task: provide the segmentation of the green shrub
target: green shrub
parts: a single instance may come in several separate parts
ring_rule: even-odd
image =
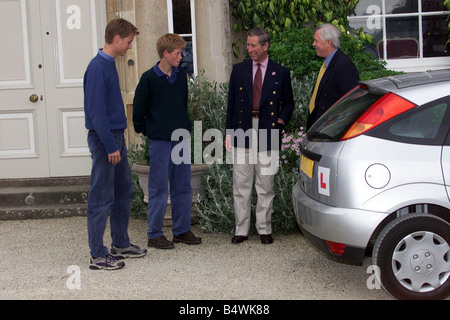
[[[238,19],[238,23],[232,25],[233,30],[237,32],[244,30],[247,31],[254,27],[262,27],[268,29],[270,33],[274,36],[283,31],[302,28],[306,26],[314,26],[320,23],[332,23],[338,26],[342,30],[348,27],[349,22],[347,17],[354,13],[354,10],[359,0],[335,0],[331,1],[301,0],[230,0],[231,7],[233,16]]]
[[[294,111],[292,115],[290,120],[285,128],[286,134],[294,134],[298,132],[302,127],[306,127],[307,118],[309,103],[311,97],[311,93],[315,84],[317,74],[316,73],[310,74],[297,79],[293,77],[292,80],[292,87],[294,98]]]
[[[188,105],[193,121],[202,121],[202,133],[208,129],[213,128],[221,130],[224,135],[225,133],[225,123],[228,99],[228,83],[219,83],[215,81],[209,81],[203,76],[204,70],[199,75],[189,80],[189,88]]]
[[[202,229],[208,232],[234,233],[235,227],[233,200],[232,165],[228,164],[211,164],[205,173],[202,178],[206,196],[204,200],[195,204],[193,209],[198,213],[199,223]],[[273,207],[274,211],[272,215],[272,229],[274,233],[283,233],[287,234],[298,230],[295,220],[292,202],[292,188],[299,179],[299,175],[298,170],[293,170],[288,166],[281,165],[278,172],[275,176],[274,189],[275,195]],[[255,211],[257,196],[253,187],[252,197],[251,214],[251,225],[250,234],[257,234],[254,226],[255,218]]]
[[[270,59],[271,59],[287,67],[291,72],[293,78],[301,79],[304,76],[317,73],[323,62],[322,58],[317,57],[316,52],[312,45],[314,39],[313,28],[303,28],[299,29],[291,30],[280,33],[277,37],[272,37],[269,52]]]
[[[314,30],[311,28],[302,28],[281,32],[278,37],[272,39],[269,54],[271,59],[280,63],[287,67],[291,71],[294,78],[301,79],[306,76],[316,76],[324,59],[317,56],[316,51],[312,45],[314,38]],[[368,46],[373,46],[364,40],[351,34],[343,34],[341,40],[341,49],[354,63],[359,73],[361,80],[368,80],[388,76],[400,73],[386,69],[386,63],[378,59],[364,49]]]
[[[202,177],[202,182],[206,195],[204,200],[196,203],[193,208],[198,214],[200,227],[208,232],[218,232],[231,233],[234,231],[235,225],[233,205],[232,184],[232,165],[224,164],[211,164]]]

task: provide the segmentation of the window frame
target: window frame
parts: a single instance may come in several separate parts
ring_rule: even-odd
[[[191,37],[192,41],[193,61],[193,72],[194,70],[193,76],[198,76],[197,57],[197,47],[195,21],[196,21],[195,16],[195,0],[190,0],[191,27],[191,33],[185,34],[179,34],[182,38]],[[173,0],[167,0],[168,22],[168,33],[174,33],[173,12]]]
[[[450,11],[422,11],[422,1],[418,0],[418,7],[417,12],[407,13],[386,13],[386,0],[381,0],[381,14],[370,14],[366,12],[364,15],[356,15],[348,17],[349,23],[353,21],[362,21],[370,19],[381,19],[381,23],[383,47],[383,59],[380,59],[387,62],[386,68],[391,69],[411,72],[414,71],[425,71],[429,69],[438,69],[447,68],[450,63],[450,56],[444,57],[423,57],[423,18],[426,17],[443,15],[448,16]],[[399,18],[402,17],[418,17],[418,37],[419,41],[418,45],[419,53],[419,58],[397,59],[387,59],[387,40],[386,20],[390,18]]]

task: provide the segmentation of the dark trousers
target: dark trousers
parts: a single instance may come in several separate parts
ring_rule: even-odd
[[[148,198],[148,239],[155,238],[164,234],[162,230],[168,197],[169,187],[170,189],[170,198],[172,213],[172,231],[174,235],[179,235],[189,231],[191,224],[192,190],[190,183],[191,172],[190,161],[190,142],[184,144],[184,148],[179,149],[182,152],[188,152],[188,163],[180,163],[171,156],[177,157],[181,154],[171,154],[174,147],[183,142],[179,142],[160,140],[149,140],[149,145],[150,167],[148,183],[148,187],[149,193]]]
[[[100,257],[109,254],[108,248],[104,246],[103,241],[104,232],[106,227],[108,216],[110,216],[110,224],[112,243],[115,247],[124,248],[130,245],[128,234],[129,211],[134,190],[131,175],[123,131],[113,132],[115,140],[119,148],[121,156],[120,164],[114,165],[108,162],[108,155],[99,137],[94,131],[90,131],[88,135],[88,143],[92,156],[93,161],[91,175],[91,185],[88,199],[87,222],[89,246],[92,257]]]

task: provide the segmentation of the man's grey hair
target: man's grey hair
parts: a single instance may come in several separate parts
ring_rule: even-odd
[[[252,29],[248,32],[248,36],[258,36],[259,38],[259,44],[263,46],[265,43],[269,43],[270,45],[270,36],[269,32],[265,29],[257,27]]]
[[[341,33],[339,29],[335,26],[331,24],[322,24],[315,28],[315,32],[321,30],[321,35],[322,39],[326,41],[331,40],[331,42],[334,48],[336,48],[336,49],[340,47]]]

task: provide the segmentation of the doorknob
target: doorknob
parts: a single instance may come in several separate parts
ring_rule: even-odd
[[[39,98],[37,94],[32,94],[29,98],[30,101],[34,103],[38,102]]]

